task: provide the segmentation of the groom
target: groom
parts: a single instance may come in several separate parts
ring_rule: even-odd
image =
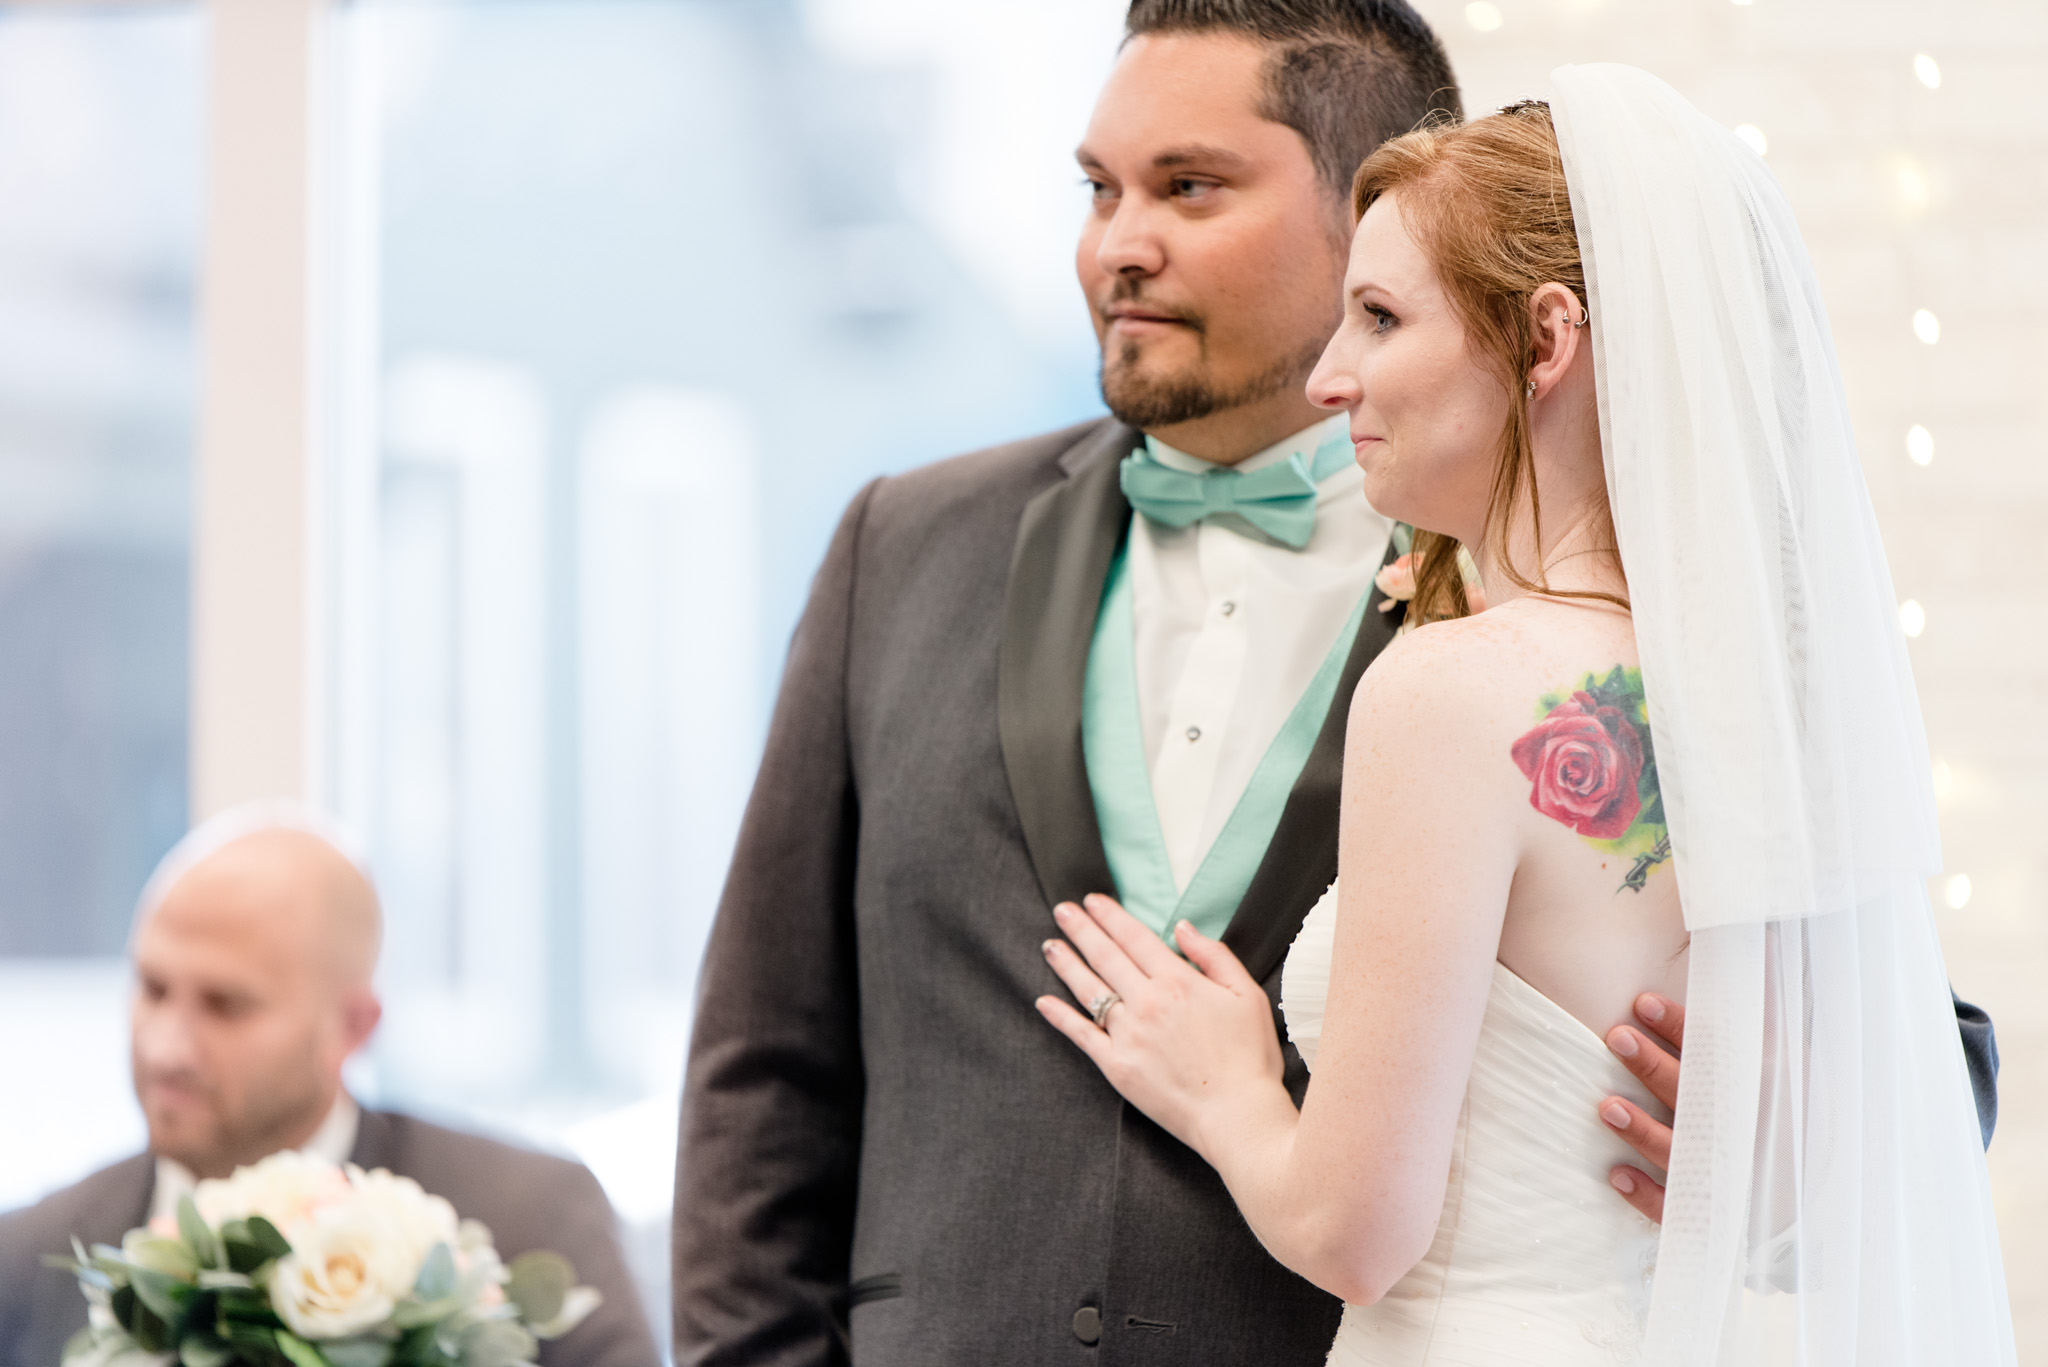
[[[1110,889],[1158,929],[1183,916],[1225,941],[1275,997],[1290,940],[1337,870],[1338,793],[1346,700],[1399,621],[1373,585],[1392,530],[1364,501],[1344,424],[1307,404],[1303,382],[1338,319],[1352,170],[1376,144],[1460,104],[1441,46],[1401,0],[1134,0],[1125,44],[1078,155],[1095,191],[1076,266],[1102,345],[1106,419],[874,482],[853,501],[827,553],[796,640],[705,963],[686,1082],[675,1218],[675,1357],[685,1367],[810,1367],[814,1364],[1323,1363],[1341,1306],[1266,1257],[1209,1167],[1122,1101],[1030,1007],[1058,986],[1040,952],[1056,901]],[[1298,1098],[1307,1076],[1290,1048],[1287,1080]]]

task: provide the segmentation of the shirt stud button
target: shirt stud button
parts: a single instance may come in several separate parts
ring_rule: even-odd
[[[1197,726],[1189,726],[1186,731],[1186,739],[1190,742],[1195,742],[1199,740],[1202,734],[1201,729]]]
[[[1220,604],[1220,611],[1223,616],[1227,617],[1233,614],[1237,605],[1234,600],[1226,600]]]

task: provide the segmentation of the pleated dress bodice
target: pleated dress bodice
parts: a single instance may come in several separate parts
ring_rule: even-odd
[[[1656,1114],[1666,1114],[1589,1028],[1498,962],[1453,1147],[1444,1212],[1426,1256],[1374,1306],[1348,1306],[1328,1360],[1332,1367],[1578,1367],[1638,1362],[1657,1250],[1658,1228],[1624,1203],[1607,1181],[1612,1165],[1641,1160],[1597,1118],[1597,1103],[1610,1093],[1625,1096]],[[1334,885],[1308,916],[1287,958],[1281,1003],[1290,1035],[1313,1074],[1327,1001],[1338,898]]]

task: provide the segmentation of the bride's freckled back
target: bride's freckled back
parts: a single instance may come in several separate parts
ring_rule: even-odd
[[[1684,1001],[1687,945],[1629,615],[1613,605],[1526,595],[1474,617],[1432,624],[1396,645],[1427,652],[1434,672],[1455,670],[1469,679],[1470,731],[1457,745],[1468,750],[1489,784],[1472,795],[1476,828],[1481,802],[1503,812],[1520,849],[1500,934],[1499,961],[1600,1035],[1629,1018],[1634,997],[1645,989]]]

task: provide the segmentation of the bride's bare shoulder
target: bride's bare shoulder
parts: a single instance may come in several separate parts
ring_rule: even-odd
[[[1472,617],[1435,623],[1397,636],[1366,672],[1353,699],[1351,723],[1355,737],[1379,737],[1400,748],[1427,747],[1441,765],[1469,748],[1474,758],[1493,757],[1529,727],[1544,700],[1562,689],[1568,695],[1589,674],[1608,675],[1616,666],[1632,672],[1636,664],[1633,634],[1627,614],[1551,601],[1520,600]]]

